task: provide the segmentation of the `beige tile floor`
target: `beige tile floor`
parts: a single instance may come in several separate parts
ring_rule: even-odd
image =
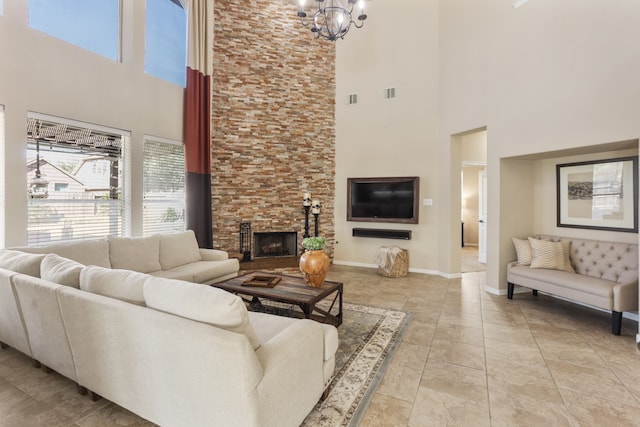
[[[483,292],[485,273],[464,273],[462,279],[448,280],[437,277],[412,273],[404,278],[383,278],[374,270],[332,265],[328,278],[345,282],[345,301],[411,311],[413,317],[405,335],[362,420],[361,426],[611,426],[640,426],[640,353],[635,342],[638,324],[624,318],[622,337],[609,334],[610,319],[607,314],[550,298],[544,295],[518,294],[511,300]],[[28,359],[11,350],[2,350],[0,354],[0,426],[140,426],[149,424],[132,414],[104,400],[95,403],[77,394],[72,383],[56,374],[46,374],[32,367]]]

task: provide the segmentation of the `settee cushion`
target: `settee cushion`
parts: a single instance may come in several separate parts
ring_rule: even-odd
[[[209,324],[234,332],[246,335],[255,350],[259,347],[260,343],[250,323],[246,306],[241,298],[223,290],[205,285],[157,277],[150,277],[144,284],[144,296],[147,307],[168,313]]]
[[[83,268],[80,274],[80,289],[89,292],[120,300],[134,304],[144,306],[145,302],[143,290],[144,283],[150,276],[140,273],[127,270],[110,269],[94,266],[88,266]]]
[[[528,239],[524,239],[512,238],[513,243],[516,251],[517,257],[517,265],[530,265],[532,256],[531,251],[531,246]]]
[[[531,252],[532,256],[530,266],[532,268],[552,269],[570,272],[575,272],[571,264],[570,257],[570,246],[571,242],[566,240],[557,242],[529,238],[529,242],[531,246]]]
[[[5,250],[0,250],[0,268],[4,268],[11,271],[28,275],[34,277],[40,277],[40,265],[46,254],[32,254],[14,250]]]
[[[42,279],[56,283],[77,288],[80,288],[80,272],[85,266],[77,262],[54,254],[47,254],[42,261],[40,268],[40,274]]]
[[[201,260],[201,256],[195,234],[191,229],[184,232],[165,234],[160,235],[160,263],[163,270],[168,270],[185,264],[197,262]]]
[[[156,271],[161,269],[160,260],[160,237],[156,235],[147,237],[133,237],[133,238],[109,236],[109,250],[111,265],[112,268],[130,270],[145,273]]]

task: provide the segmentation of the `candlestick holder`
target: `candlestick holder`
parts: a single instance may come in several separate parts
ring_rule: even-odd
[[[305,222],[303,238],[305,238],[310,237],[309,232],[309,216],[310,206],[305,205],[304,207],[305,213]]]
[[[313,213],[314,219],[314,237],[318,237],[319,231],[318,225],[318,221],[319,213]]]

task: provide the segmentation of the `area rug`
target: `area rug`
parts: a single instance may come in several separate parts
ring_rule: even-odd
[[[330,386],[329,396],[318,404],[303,422],[302,426],[312,427],[357,426],[361,419],[394,353],[409,322],[410,314],[405,312],[354,304],[343,303],[343,324],[338,328],[340,345],[336,355],[335,376]]]

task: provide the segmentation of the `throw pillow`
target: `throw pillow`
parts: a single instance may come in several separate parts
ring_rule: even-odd
[[[109,249],[111,268],[129,270],[145,273],[154,272],[162,269],[160,263],[160,240],[158,236],[140,237],[129,238],[109,236]]]
[[[47,254],[42,261],[40,268],[40,274],[42,279],[56,283],[77,288],[80,288],[80,272],[85,266],[77,262],[54,254]]]
[[[571,264],[570,257],[570,241],[566,241],[554,242],[529,238],[532,253],[531,268],[540,268],[561,270],[569,272],[575,272]]]
[[[200,261],[201,256],[195,234],[191,229],[183,232],[164,234],[160,235],[160,263],[163,270],[167,270],[179,266]]]
[[[0,268],[4,268],[19,273],[26,274],[33,277],[40,277],[40,265],[46,254],[34,254],[11,250],[0,250]]]
[[[254,349],[260,347],[259,341],[250,323],[246,306],[241,298],[233,294],[217,288],[200,284],[156,277],[152,277],[144,284],[144,296],[147,307],[197,321],[210,324],[220,328],[246,335]]]
[[[144,282],[151,276],[141,273],[135,272],[128,270],[110,269],[94,266],[89,266],[82,269],[80,273],[80,289],[89,292],[124,301],[130,303],[143,306],[145,305],[143,290]]]
[[[531,246],[528,239],[527,240],[515,238],[512,238],[513,243],[517,254],[517,264],[526,266],[531,264],[531,260],[532,256],[531,251]]]

